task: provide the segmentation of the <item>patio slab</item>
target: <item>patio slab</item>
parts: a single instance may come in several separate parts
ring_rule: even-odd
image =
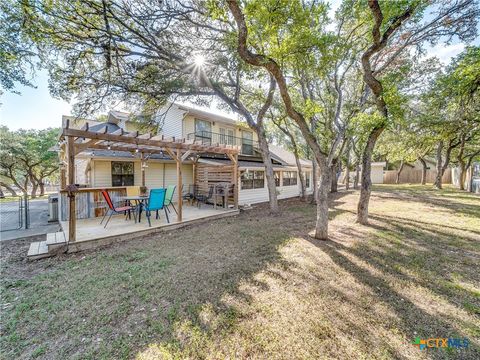
[[[185,206],[183,209],[183,221],[177,222],[175,212],[169,213],[170,223],[167,223],[164,212],[162,211],[159,219],[155,219],[155,213],[151,218],[152,225],[150,228],[144,213],[140,222],[135,223],[133,219],[125,220],[125,215],[116,215],[112,217],[106,228],[104,228],[104,224],[100,224],[101,218],[96,218],[77,220],[77,236],[76,241],[68,243],[68,252],[74,252],[106,245],[164,231],[171,230],[200,222],[238,215],[239,210],[212,209],[214,207],[206,206],[199,209],[193,206]],[[62,221],[60,224],[65,234],[68,234],[68,221]]]

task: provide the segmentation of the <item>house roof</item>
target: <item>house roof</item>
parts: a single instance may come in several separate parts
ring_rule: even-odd
[[[110,110],[108,116],[108,121],[111,122],[117,123],[119,121],[125,121],[129,120],[130,116],[130,114],[126,112],[118,111],[114,110]]]
[[[89,129],[92,131],[98,131],[104,128],[105,127],[107,127],[107,133],[112,133],[120,129],[120,128],[117,124],[110,122],[104,122],[106,123],[102,123],[95,125],[91,126]]]
[[[181,110],[186,111],[189,115],[196,116],[209,119],[215,121],[221,122],[233,125],[241,126],[242,125],[247,126],[247,124],[236,119],[229,117],[224,116],[217,114],[204,110],[190,106],[178,104],[174,104]]]
[[[131,160],[138,158],[131,152],[125,151],[103,150],[96,149],[85,153],[85,155],[91,158],[99,157],[112,158],[121,158]],[[173,160],[168,154],[162,153],[155,153],[150,155],[149,159],[156,160]]]
[[[239,160],[238,163],[239,168],[253,168],[264,169],[264,165],[263,162],[253,161]],[[201,158],[198,160],[201,164],[202,163],[221,166],[222,165],[230,165],[231,161],[227,159],[219,159]],[[273,169],[276,170],[288,169],[288,166],[273,164]]]
[[[294,154],[280,147],[275,145],[269,144],[269,147],[271,154],[275,156],[281,162],[286,165],[295,166],[296,166],[296,163]],[[307,160],[303,159],[299,159],[302,166],[312,167],[312,161]]]

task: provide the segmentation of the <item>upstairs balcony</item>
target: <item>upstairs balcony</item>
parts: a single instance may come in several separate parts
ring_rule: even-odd
[[[244,138],[232,136],[225,134],[216,133],[207,131],[200,131],[196,132],[187,134],[187,139],[201,142],[204,145],[227,144],[225,145],[241,146],[241,155],[254,155],[254,149],[258,149],[258,142],[251,139]]]

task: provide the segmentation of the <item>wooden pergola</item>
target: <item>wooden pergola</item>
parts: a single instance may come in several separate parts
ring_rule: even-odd
[[[77,190],[75,183],[75,156],[82,152],[92,150],[109,150],[139,153],[143,165],[147,155],[166,153],[176,162],[178,198],[177,217],[178,222],[182,222],[182,163],[192,157],[194,161],[194,175],[195,173],[195,164],[198,154],[207,153],[227,155],[233,164],[234,194],[234,207],[238,209],[238,155],[241,147],[224,144],[216,144],[206,145],[194,140],[180,139],[147,133],[141,134],[137,131],[133,132],[127,132],[121,129],[109,133],[107,125],[96,131],[91,130],[87,122],[81,129],[70,128],[69,119],[63,125],[60,136],[60,160],[62,164],[60,176],[62,190],[68,191],[69,201],[69,228],[68,241],[73,243],[76,239],[76,209],[75,194]],[[145,167],[141,166],[142,172],[142,186],[145,186]]]

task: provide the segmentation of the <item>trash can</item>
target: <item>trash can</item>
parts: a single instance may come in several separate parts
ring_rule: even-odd
[[[58,203],[59,195],[57,194],[52,194],[48,196],[49,216],[49,222],[57,222],[58,220]]]

